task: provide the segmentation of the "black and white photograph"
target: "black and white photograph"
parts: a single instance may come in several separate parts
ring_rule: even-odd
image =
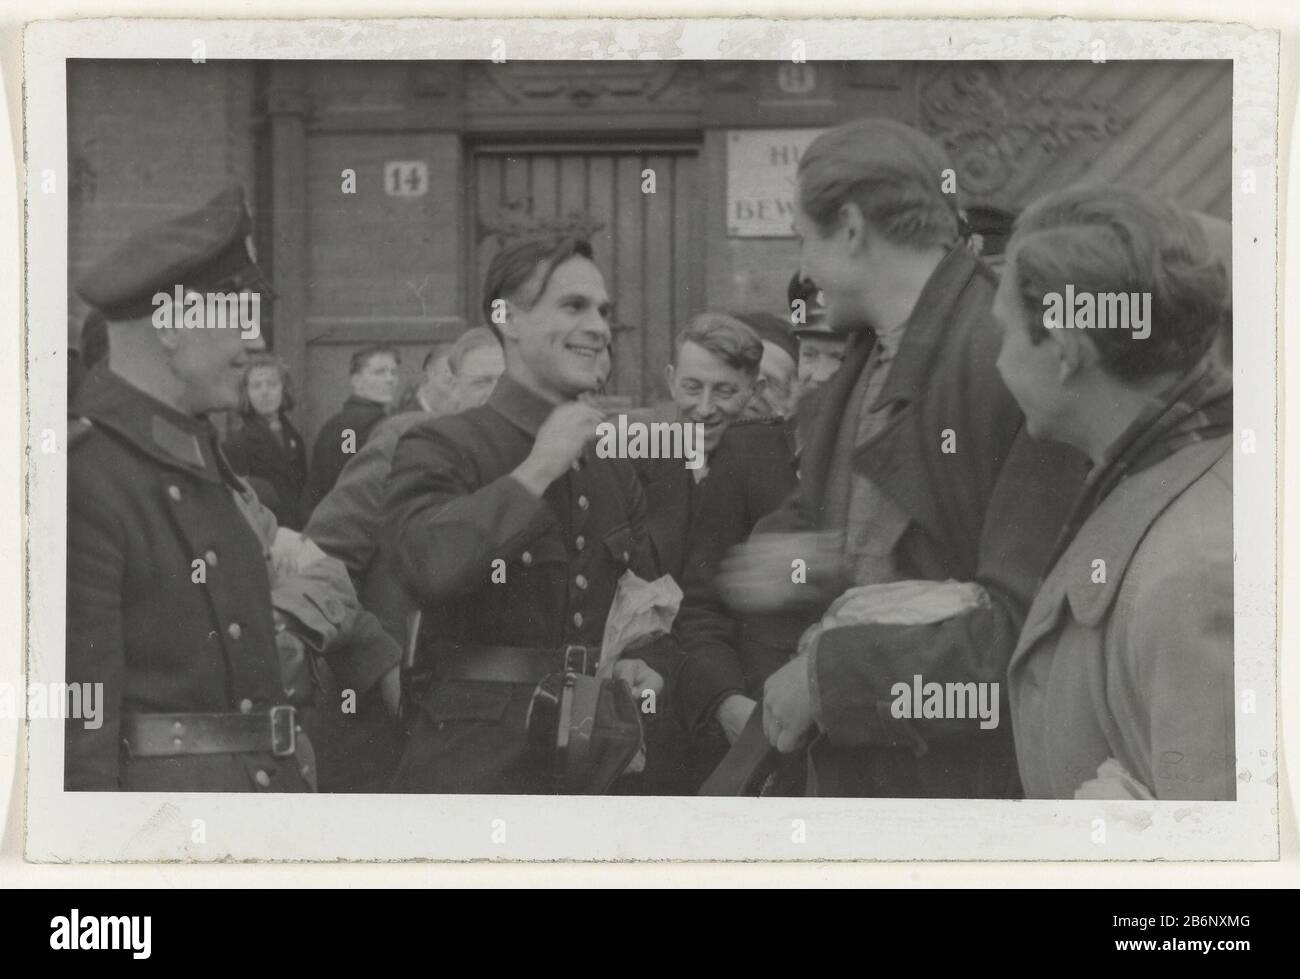
[[[108,21],[31,29],[27,46],[28,595],[27,851],[31,860],[528,859],[1269,859],[1277,856],[1276,550],[1277,38],[1243,28],[1185,25],[1173,51],[1156,25],[1070,22],[745,22],[354,22],[346,39],[327,25]]]

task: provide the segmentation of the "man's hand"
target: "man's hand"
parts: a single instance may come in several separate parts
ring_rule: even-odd
[[[715,712],[715,716],[729,743],[734,744],[748,722],[753,711],[757,705],[755,701],[741,694],[732,694],[723,700]]]
[[[279,526],[271,548],[271,576],[274,584],[291,578],[326,556],[314,542],[295,531]]]
[[[763,725],[768,741],[782,753],[792,753],[805,745],[814,728],[814,722],[809,684],[807,657],[801,656],[795,658],[766,680],[763,702]]]
[[[733,610],[742,613],[780,612],[802,602],[816,602],[822,597],[818,582],[826,582],[839,577],[842,566],[841,540],[838,534],[825,532],[759,534],[731,549],[721,563],[715,582],[721,596]],[[797,574],[796,560],[802,560],[805,574]]]
[[[562,476],[581,455],[586,444],[595,438],[597,425],[605,419],[604,413],[589,405],[579,402],[567,402],[556,407],[540,428],[530,454],[511,474],[536,496],[542,496],[549,485]]]
[[[624,680],[630,688],[635,699],[640,702],[643,691],[652,690],[656,700],[663,694],[664,682],[662,676],[648,666],[642,659],[622,659],[614,664],[612,672],[613,677]]]

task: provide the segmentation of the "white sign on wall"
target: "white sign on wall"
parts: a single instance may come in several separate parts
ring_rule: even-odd
[[[727,219],[728,235],[734,237],[793,237],[792,223],[794,216],[794,182],[801,154],[823,129],[771,129],[767,130],[733,130],[728,133],[727,154]]]
[[[428,190],[428,167],[426,161],[387,161],[384,166],[384,187],[387,195],[401,197],[416,197],[425,195]]]

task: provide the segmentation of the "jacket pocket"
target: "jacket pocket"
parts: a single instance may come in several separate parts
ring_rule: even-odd
[[[439,684],[425,697],[422,707],[429,719],[435,723],[470,721],[489,723],[499,722],[508,708],[512,694],[511,684],[474,681],[447,681]]]
[[[603,534],[603,542],[614,563],[622,568],[627,568],[631,562],[633,555],[633,534],[629,524],[623,524]]]

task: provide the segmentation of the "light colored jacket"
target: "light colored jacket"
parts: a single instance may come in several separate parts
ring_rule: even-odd
[[[316,654],[325,658],[343,687],[366,691],[400,663],[401,645],[385,633],[376,617],[360,605],[344,562],[321,551],[310,539],[286,528],[280,528],[273,513],[259,501],[245,480],[242,490],[235,495],[236,503],[261,542],[266,559],[273,608],[289,617],[292,625],[288,631]],[[290,694],[306,692],[305,661],[300,661],[303,652],[277,633],[277,641],[286,688],[303,686],[303,690],[289,689]]]
[[[1234,800],[1233,567],[1231,439],[1226,436],[1190,445],[1120,483],[1082,527],[1037,594],[1010,662],[1009,680],[1017,758],[1027,798],[1073,798],[1080,786],[1097,778],[1099,766],[1113,758],[1157,799]],[[1088,795],[1098,798],[1095,782]]]

